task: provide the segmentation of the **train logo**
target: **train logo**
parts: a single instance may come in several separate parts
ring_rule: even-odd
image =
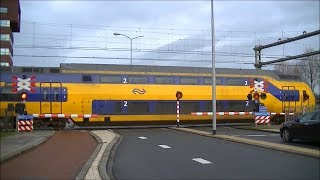
[[[12,83],[13,88],[12,92],[17,92],[22,90],[26,90],[32,92],[34,92],[35,82],[31,82],[37,77],[35,76],[28,77],[25,75],[23,75],[22,78],[20,78],[16,76],[12,76],[13,80],[13,85]]]
[[[252,88],[254,89],[250,92],[267,92],[265,93],[269,92],[267,90],[267,84],[268,84],[267,80],[263,80],[259,81],[255,79],[256,80],[251,80],[250,83],[250,88]]]

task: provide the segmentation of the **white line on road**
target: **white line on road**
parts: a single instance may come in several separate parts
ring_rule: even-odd
[[[211,162],[201,158],[195,158],[191,159],[202,164],[211,164]]]
[[[172,148],[170,146],[166,145],[157,145],[165,149],[167,149]]]
[[[143,139],[149,139],[146,137],[142,136],[138,138],[145,140]]]
[[[261,136],[268,136],[266,135],[246,135],[249,136],[258,136],[256,137]]]

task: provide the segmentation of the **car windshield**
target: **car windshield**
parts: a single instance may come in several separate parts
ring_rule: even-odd
[[[318,120],[319,118],[318,114],[320,113],[316,112],[311,112],[309,113],[303,114],[303,115],[299,117],[299,122],[309,121],[312,120],[316,120],[316,116]]]

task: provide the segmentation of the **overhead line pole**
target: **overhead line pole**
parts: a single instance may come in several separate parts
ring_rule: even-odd
[[[212,133],[215,134],[216,134],[216,80],[215,63],[215,44],[214,27],[214,7],[213,0],[211,0],[211,20],[212,44],[212,114]]]
[[[255,47],[254,50],[259,50],[257,51],[264,49],[279,45],[302,39],[313,36],[320,34],[320,30],[316,30],[318,31],[309,32],[311,33],[306,33],[302,35],[297,36],[292,38],[288,38],[284,40],[283,40],[273,43],[265,45],[260,45]]]
[[[255,52],[255,65],[256,69],[261,69],[262,65],[271,64],[275,62],[280,62],[298,58],[302,57],[311,56],[309,53],[299,55],[286,58],[282,58],[274,61],[265,62],[261,62],[261,50],[264,49],[279,45],[306,38],[320,34],[320,30],[319,30],[308,33],[304,32],[303,33],[303,34],[292,38],[288,38],[277,42],[265,45],[256,45],[253,49]],[[320,53],[315,53],[318,54]]]
[[[299,55],[287,57],[285,58],[281,58],[276,60],[265,62],[261,62],[260,65],[264,65],[276,63],[285,61],[293,59],[303,58],[304,57],[311,56],[315,55],[320,54],[320,51],[315,51],[311,52]]]

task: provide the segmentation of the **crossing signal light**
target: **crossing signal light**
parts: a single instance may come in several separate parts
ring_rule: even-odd
[[[253,96],[255,100],[259,100],[259,93],[254,93],[254,96]]]
[[[248,94],[247,97],[248,100],[252,100],[252,94]]]
[[[266,93],[261,93],[260,96],[260,98],[264,100],[264,99],[268,98],[267,97]]]
[[[305,90],[303,90],[303,102],[307,101],[309,99],[309,95],[307,94]]]
[[[20,99],[21,101],[25,101],[27,98],[27,93],[24,92],[20,94]]]
[[[179,91],[178,92],[177,90],[176,95],[177,100],[179,100],[183,97],[183,93]]]

